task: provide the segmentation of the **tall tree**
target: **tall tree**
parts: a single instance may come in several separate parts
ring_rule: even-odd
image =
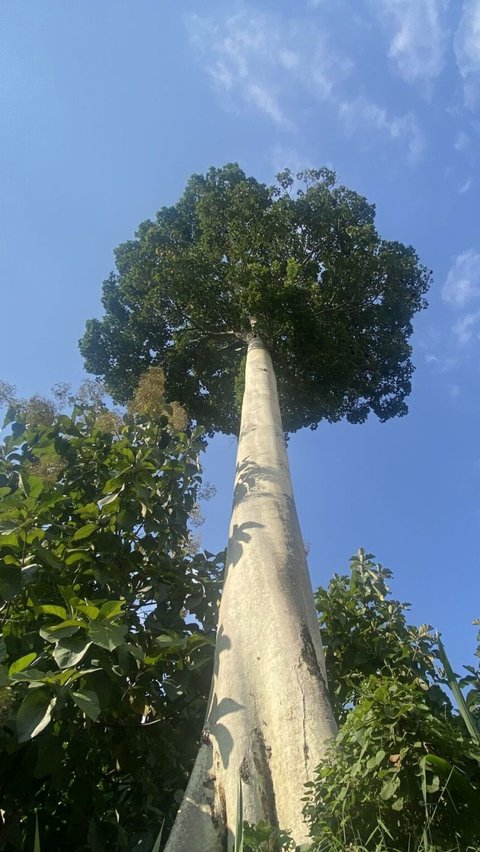
[[[80,346],[89,370],[103,377],[116,400],[127,399],[140,373],[151,363],[164,367],[168,396],[188,405],[189,413],[212,431],[237,432],[241,397],[244,390],[234,499],[210,704],[197,762],[167,848],[173,852],[190,851],[193,837],[198,852],[233,847],[239,781],[243,787],[244,816],[251,822],[263,819],[290,829],[298,843],[307,838],[302,816],[303,784],[309,781],[336,726],[328,702],[320,639],[288,470],[282,431],[316,426],[321,419],[363,422],[371,410],[382,420],[405,413],[412,371],[410,342],[412,316],[423,307],[429,276],[411,247],[380,239],[374,225],[374,209],[364,198],[336,183],[335,175],[327,169],[303,172],[295,178],[286,170],[270,188],[245,175],[236,164],[191,177],[179,202],[140,226],[136,239],[116,249],[117,270],[104,284],[105,319],[90,321]],[[281,421],[271,355],[275,363],[283,425]]]

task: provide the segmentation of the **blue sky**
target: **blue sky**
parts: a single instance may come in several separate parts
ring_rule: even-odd
[[[349,556],[362,544],[395,572],[394,595],[413,603],[412,620],[441,629],[455,665],[470,661],[476,640],[471,621],[480,615],[479,592],[480,464],[480,229],[479,225],[480,49],[480,0],[274,0],[252,3],[181,0],[42,0],[0,0],[0,281],[1,295],[0,376],[16,384],[21,395],[47,391],[56,381],[80,382],[83,366],[76,346],[87,318],[101,314],[100,285],[113,266],[112,250],[161,206],[175,202],[190,174],[237,160],[248,173],[269,183],[280,168],[330,165],[342,181],[377,204],[377,226],[384,237],[413,244],[434,275],[429,308],[415,323],[414,348],[415,376],[408,417],[382,425],[372,419],[364,426],[328,425],[292,437],[289,450],[297,502],[315,586],[346,566]],[[205,461],[206,477],[217,486],[217,497],[207,505],[204,544],[212,550],[225,546],[235,454],[234,440],[218,438],[209,447]]]

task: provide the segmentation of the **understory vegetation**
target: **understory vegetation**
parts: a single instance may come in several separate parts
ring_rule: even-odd
[[[178,412],[157,396],[157,411],[149,394],[150,415],[132,409],[124,418],[112,413],[98,400],[77,399],[70,415],[56,412],[52,402],[39,398],[9,408],[6,420],[7,430],[0,451],[0,724],[0,849],[33,851],[36,813],[42,850],[152,849],[162,824],[167,834],[190,772],[206,707],[215,634],[221,556],[193,551],[188,519],[196,510],[200,480],[198,455],[204,444],[201,434],[178,429]]]
[[[159,850],[159,832],[166,838],[187,781],[200,737],[210,682],[222,557],[193,549],[189,521],[197,511],[201,480],[198,456],[205,443],[199,431],[188,430],[180,409],[165,402],[161,382],[145,386],[126,415],[112,414],[98,397],[76,398],[68,416],[40,397],[9,407],[0,455],[0,622],[0,849],[34,850],[36,824],[42,850]],[[408,605],[392,599],[387,584],[392,574],[360,549],[345,575],[334,575],[327,588],[316,593],[334,713],[340,730],[305,797],[305,811],[312,837],[311,850],[440,852],[480,850],[480,672],[471,666],[460,681],[452,672],[440,640],[428,625],[414,627],[407,623]],[[296,849],[287,831],[263,824],[243,826],[237,839],[238,851]]]

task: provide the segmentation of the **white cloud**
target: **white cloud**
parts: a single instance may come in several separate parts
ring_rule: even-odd
[[[267,87],[258,83],[250,82],[246,89],[247,99],[249,100],[278,125],[287,128],[293,129],[293,124],[283,113],[275,96]]]
[[[270,164],[275,175],[287,168],[294,174],[308,168],[312,168],[313,166],[308,157],[302,157],[295,149],[278,144],[274,146],[270,159]]]
[[[335,101],[335,90],[352,72],[353,62],[336,47],[332,48],[325,32],[305,20],[265,14],[246,8],[218,21],[193,15],[187,19],[191,42],[203,60],[207,71],[217,87],[231,99],[236,99],[255,107],[281,128],[295,130],[295,122],[284,106],[292,92],[298,103],[298,94],[308,97],[314,96]]]
[[[454,142],[454,148],[458,151],[462,151],[466,149],[470,143],[470,137],[463,131],[459,131],[456,135]]]
[[[473,180],[472,177],[468,177],[458,188],[458,192],[462,194],[466,193],[470,188],[472,184]]]
[[[318,96],[326,99],[332,97],[335,88],[350,75],[354,67],[352,60],[348,57],[343,55],[340,52],[332,53],[328,48],[324,39],[319,38],[309,67],[305,69],[306,73],[304,79],[306,85],[311,85]]]
[[[468,249],[455,258],[446,279],[442,292],[443,299],[453,308],[458,311],[462,311],[467,306],[480,301],[480,253],[472,249]],[[460,315],[451,328],[459,346],[465,346],[474,340],[480,340],[480,309],[475,307]]]
[[[300,64],[300,58],[297,53],[288,48],[284,48],[280,50],[278,57],[281,65],[288,70],[295,68]]]
[[[239,99],[248,105],[253,106],[283,129],[294,129],[293,123],[286,114],[280,103],[281,83],[278,79],[278,72],[288,73],[298,65],[298,56],[290,46],[282,43],[282,34],[274,21],[261,14],[244,12],[237,12],[219,23],[193,14],[188,20],[188,25],[191,42],[205,61],[206,69],[217,87],[235,101]]]
[[[214,84],[231,105],[254,109],[268,118],[281,130],[297,131],[296,119],[305,107],[317,106],[319,99],[327,105],[332,116],[337,115],[346,134],[364,135],[370,140],[376,136],[406,147],[410,162],[417,163],[425,148],[424,138],[412,111],[400,116],[392,114],[366,97],[348,94],[348,90],[358,91],[359,81],[354,75],[354,64],[351,57],[342,52],[331,33],[306,17],[288,17],[262,12],[246,6],[235,12],[215,19],[192,15],[187,19],[191,40]]]
[[[474,337],[480,340],[480,310],[472,313],[467,313],[456,322],[453,327],[453,331],[460,345],[465,345],[471,341]]]
[[[468,303],[480,297],[480,254],[473,249],[469,249],[456,257],[453,264],[448,273],[442,292],[442,296],[444,300],[455,308],[461,309]],[[469,325],[467,322],[467,329]]]
[[[452,398],[456,398],[460,395],[461,389],[459,385],[454,383],[449,385],[449,393]]]
[[[430,84],[441,72],[445,62],[445,52],[448,32],[446,28],[445,17],[449,0],[374,0],[374,4],[391,34],[389,56],[396,65],[402,78],[410,83]]]
[[[352,132],[363,128],[369,136],[372,129],[385,133],[393,141],[406,141],[409,153],[409,160],[415,164],[420,158],[425,148],[425,140],[413,113],[409,112],[402,116],[389,115],[386,109],[381,107],[364,97],[361,96],[353,100],[343,102],[340,106],[340,115],[345,124],[347,131]]]
[[[460,73],[464,80],[464,95],[466,105],[473,110],[476,106],[479,99],[480,79],[480,0],[464,0],[461,19],[454,40],[454,46],[457,64]]]

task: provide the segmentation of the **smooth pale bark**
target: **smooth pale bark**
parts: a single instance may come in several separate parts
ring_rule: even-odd
[[[224,589],[220,609],[213,683],[201,748],[165,852],[212,852],[233,848],[237,811],[238,785],[241,778],[243,793],[243,818],[255,824],[261,819],[290,831],[298,845],[309,839],[302,815],[305,782],[311,781],[329,740],[335,735],[335,724],[328,701],[322,647],[304,549],[295,507],[271,357],[265,345],[257,337],[249,345]]]

